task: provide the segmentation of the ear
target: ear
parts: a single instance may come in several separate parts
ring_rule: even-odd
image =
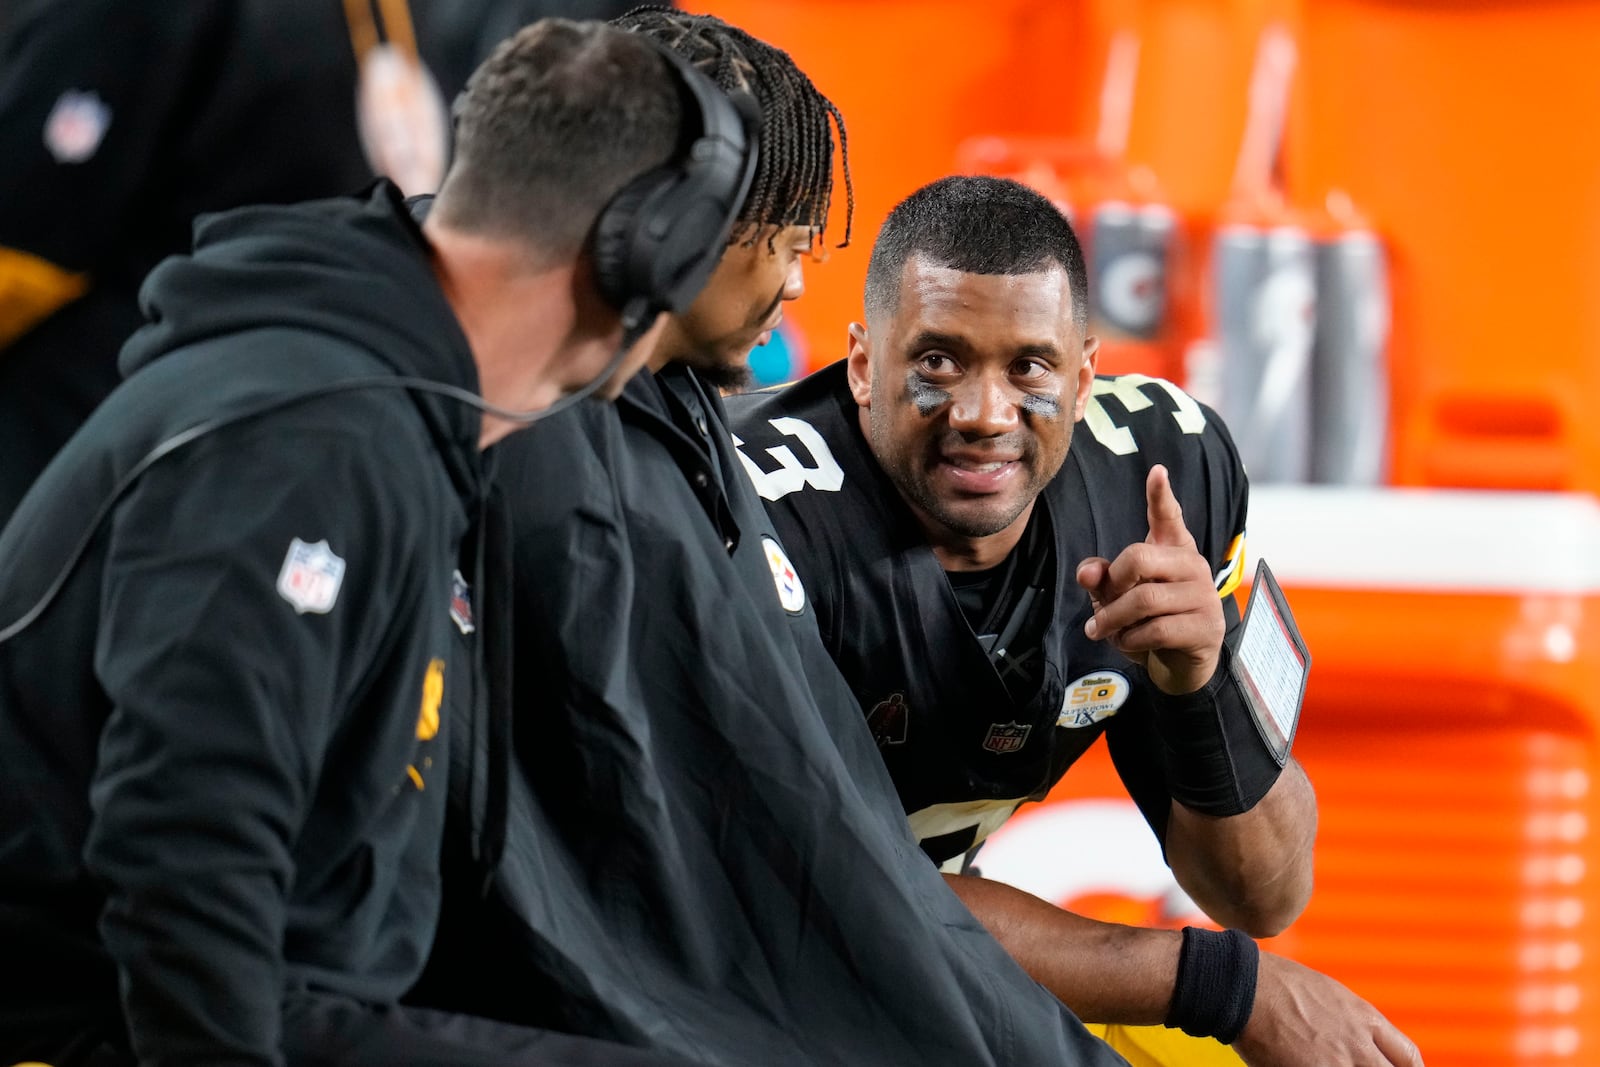
[[[866,325],[859,323],[851,323],[848,330],[849,346],[847,361],[847,372],[849,385],[853,398],[861,409],[870,409],[871,398],[870,338]]]
[[[1078,371],[1077,391],[1073,409],[1073,422],[1081,421],[1088,402],[1092,394],[1092,389],[1097,369],[1099,342],[1098,337],[1091,335],[1086,338],[1083,349],[1083,360]]]

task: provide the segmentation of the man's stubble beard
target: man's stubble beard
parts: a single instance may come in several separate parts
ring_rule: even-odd
[[[753,383],[753,375],[748,364],[747,357],[736,362],[729,362],[718,358],[715,353],[705,350],[696,350],[681,357],[675,361],[690,368],[706,383],[724,393],[744,391]]]

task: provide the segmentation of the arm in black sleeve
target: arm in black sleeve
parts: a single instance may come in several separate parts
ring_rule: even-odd
[[[1204,434],[1205,497],[1183,502],[1195,539],[1211,566],[1222,601],[1226,633],[1217,675],[1202,691],[1177,697],[1161,693],[1141,671],[1134,671],[1134,686],[1146,714],[1116,718],[1108,729],[1111,750],[1121,776],[1162,843],[1164,855],[1180,885],[1214,920],[1260,937],[1279,933],[1302,912],[1310,894],[1317,807],[1307,778],[1292,758],[1282,770],[1265,748],[1230,671],[1231,650],[1237,643],[1242,617],[1233,591],[1245,569],[1248,481],[1226,428],[1212,413]]]
[[[113,702],[91,791],[94,819],[85,851],[86,864],[108,893],[101,933],[118,970],[129,1035],[142,1066],[278,1063],[286,904],[296,871],[293,860],[353,666],[350,647],[387,615],[401,575],[388,561],[405,550],[368,534],[382,512],[397,510],[368,483],[374,463],[352,434],[298,435],[292,447],[274,439],[269,425],[256,437],[206,442],[151,469],[120,506],[111,525],[95,670]],[[279,588],[293,540],[311,544],[324,540],[345,566],[333,604],[299,610]]]

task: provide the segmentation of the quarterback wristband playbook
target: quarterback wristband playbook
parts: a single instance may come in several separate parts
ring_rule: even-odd
[[[1256,993],[1260,951],[1253,940],[1238,930],[1215,931],[1187,926],[1182,932],[1182,943],[1173,995],[1164,1024],[1198,1038],[1211,1038],[1228,1045],[1237,1038],[1250,1018]]]
[[[1264,560],[1257,567],[1251,598],[1234,647],[1223,644],[1216,672],[1206,687],[1188,695],[1156,697],[1155,724],[1163,744],[1163,757],[1170,795],[1189,809],[1211,816],[1233,816],[1250,810],[1270,790],[1287,761],[1297,725],[1310,665],[1310,656],[1282,593]]]

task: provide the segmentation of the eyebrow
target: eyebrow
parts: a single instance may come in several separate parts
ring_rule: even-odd
[[[927,348],[945,348],[959,350],[966,350],[969,346],[965,338],[959,335],[924,329],[910,339],[909,348],[913,350],[919,350]]]
[[[912,352],[928,348],[943,348],[958,351],[970,350],[971,345],[964,336],[933,330],[922,330],[911,338],[909,347]],[[1014,358],[1042,358],[1057,360],[1061,359],[1061,351],[1053,344],[1042,342],[1035,342],[1018,345],[1013,352]]]
[[[1039,358],[1060,359],[1061,351],[1054,345],[1047,343],[1028,343],[1017,347],[1015,354],[1020,358]]]

